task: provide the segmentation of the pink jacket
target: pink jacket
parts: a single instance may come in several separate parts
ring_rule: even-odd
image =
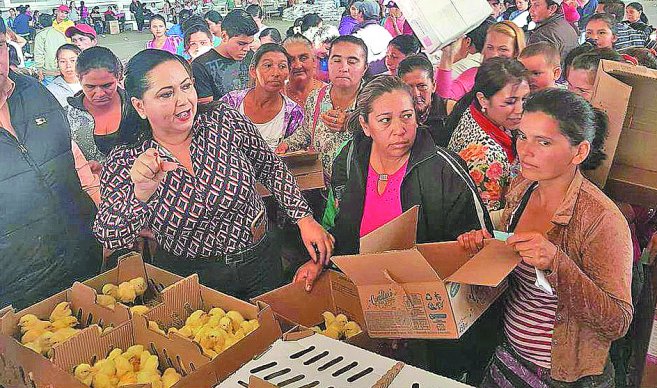
[[[479,67],[474,67],[465,71],[455,79],[453,79],[451,70],[438,69],[436,72],[436,80],[437,84],[436,93],[441,97],[447,99],[458,100],[466,94],[471,91],[474,86],[476,75]]]
[[[565,18],[567,22],[572,23],[579,21],[580,17],[580,15],[577,10],[577,8],[572,6],[565,2],[563,2],[562,5],[564,13]]]

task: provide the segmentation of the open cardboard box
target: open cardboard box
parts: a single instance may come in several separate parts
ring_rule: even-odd
[[[327,270],[315,282],[311,292],[307,292],[303,283],[292,283],[258,296],[252,300],[263,302],[272,308],[283,330],[287,331],[298,325],[307,327],[318,326],[323,323],[322,312],[329,311],[336,314],[344,314],[349,320],[354,321],[360,325],[364,332],[345,340],[346,342],[373,351],[378,351],[382,341],[371,339],[367,334],[366,324],[356,286],[343,274],[332,270]]]
[[[480,25],[493,11],[486,0],[396,0],[397,4],[428,53],[432,53],[451,43]]]
[[[298,185],[302,191],[321,188],[325,187],[323,172],[323,168],[319,157],[319,153],[315,151],[304,151],[306,150],[286,153],[279,156],[286,164],[295,178]],[[270,196],[271,194],[268,189],[264,187],[261,183],[257,183],[257,192],[263,197]]]
[[[241,313],[246,320],[258,319],[259,327],[245,337],[210,361],[211,370],[219,375],[226,375],[236,370],[256,355],[264,351],[281,336],[281,330],[270,307],[261,302],[251,304],[219,292],[199,284],[198,275],[194,274],[163,290],[161,295],[162,303],[156,306],[143,316],[147,319],[154,321],[166,332],[171,327],[181,328],[187,318],[196,310],[208,311],[214,307],[220,307],[226,311],[235,310]],[[171,333],[168,337],[174,337],[202,350],[196,343],[175,333]],[[167,337],[155,332],[147,329],[153,335],[161,337]],[[138,319],[142,317],[136,316],[132,319]]]
[[[517,265],[522,260],[512,249],[502,242],[495,240],[487,240],[483,249],[472,257],[455,242],[416,244],[415,240],[419,207],[415,206],[380,228],[361,238],[360,255],[336,256],[331,259],[357,286],[369,335],[374,338],[429,338],[458,339],[507,288],[506,277]]]
[[[634,204],[639,204],[651,207],[657,202],[657,154],[653,151],[657,146],[657,128],[654,124],[657,119],[657,106],[653,105],[657,97],[657,71],[645,67],[611,61],[603,60],[598,69],[592,99],[592,104],[606,112],[609,118],[609,133],[604,148],[607,159],[600,167],[593,171],[586,172],[587,177],[600,187],[604,187],[606,192],[614,199]]]
[[[288,332],[268,350],[241,368],[217,386],[219,388],[249,387],[262,388],[273,386],[283,386],[292,388],[307,387],[336,387],[345,388],[352,387],[363,388],[367,387],[424,388],[460,388],[466,385],[404,364],[382,356],[318,334],[302,327],[298,327]]]

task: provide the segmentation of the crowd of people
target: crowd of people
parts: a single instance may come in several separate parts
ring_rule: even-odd
[[[605,114],[591,105],[597,68],[604,59],[657,69],[651,28],[640,4],[609,0],[488,0],[493,14],[478,26],[441,50],[439,60],[427,54],[395,1],[350,1],[338,27],[324,23],[316,13],[298,19],[285,34],[265,24],[262,6],[252,3],[223,15],[213,9],[203,13],[197,2],[166,2],[159,13],[146,10],[143,3],[133,0],[130,9],[141,32],[146,18],[153,39],[124,65],[111,50],[97,44],[108,14],[73,2],[38,16],[23,5],[0,22],[0,161],[5,167],[1,173],[0,250],[4,267],[0,277],[0,306],[26,307],[76,280],[92,277],[128,250],[138,250],[155,265],[181,275],[198,274],[202,284],[246,300],[292,281],[303,283],[308,291],[336,254],[358,254],[360,239],[414,206],[420,205],[416,242],[456,241],[473,255],[496,230],[512,234],[506,242],[523,260],[510,276],[510,286],[504,297],[458,341],[401,341],[390,348],[393,356],[449,377],[484,387],[601,387],[636,386],[647,347],[645,327],[636,323],[637,306],[655,306],[648,266],[638,259],[643,249],[656,257],[655,210],[613,200],[585,177],[606,159],[603,148],[609,125]],[[326,189],[302,191],[280,155],[303,150],[319,153]],[[17,72],[25,55],[32,55],[39,71],[35,79]],[[553,289],[551,293],[536,285],[540,270]],[[259,181],[272,195],[263,199],[256,186]]]

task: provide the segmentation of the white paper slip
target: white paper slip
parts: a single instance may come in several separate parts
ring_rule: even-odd
[[[553,295],[553,290],[550,284],[547,279],[544,271],[539,269],[535,268],[537,280],[536,279],[535,285],[540,288],[547,293],[551,295]]]
[[[497,240],[501,241],[506,242],[507,239],[513,235],[513,233],[509,233],[495,230],[493,233],[493,237]]]

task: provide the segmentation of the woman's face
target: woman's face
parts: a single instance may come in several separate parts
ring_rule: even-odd
[[[515,51],[515,43],[514,39],[507,35],[494,31],[490,31],[487,35],[482,53],[484,60],[496,57],[516,58],[517,54]]]
[[[164,23],[160,20],[155,19],[151,21],[150,26],[150,30],[154,37],[155,38],[160,38],[164,36],[166,31],[166,27]]]
[[[641,12],[632,7],[628,6],[625,10],[625,19],[632,23],[636,22],[640,20]]]
[[[482,112],[495,124],[503,127],[508,130],[514,130],[519,126],[523,113],[523,108],[524,102],[530,92],[528,82],[523,80],[521,83],[510,83],[493,95],[490,99],[486,99],[481,93],[477,93],[477,98],[482,108]]]
[[[203,32],[197,32],[192,34],[191,34],[188,45],[187,49],[187,53],[194,59],[203,54],[209,51],[213,47],[211,38]]]
[[[221,23],[216,23],[208,19],[206,19],[206,21],[208,24],[209,28],[213,35],[219,37],[221,34]]]
[[[350,88],[357,87],[360,83],[367,69],[367,63],[366,56],[361,47],[355,44],[346,42],[339,42],[338,44],[334,44],[329,59],[328,70],[330,82],[335,86],[339,88]]]
[[[76,77],[75,67],[78,55],[78,54],[73,51],[69,50],[62,50],[57,58],[58,67],[62,76],[66,79],[75,79]]]
[[[569,72],[567,77],[568,89],[569,90],[579,95],[585,99],[590,102],[592,98],[593,93],[594,81],[594,77],[589,70],[580,69],[576,69],[570,68]]]
[[[147,75],[149,86],[142,97],[142,99],[132,98],[133,105],[142,118],[148,119],[155,136],[185,133],[191,130],[194,118],[197,111],[197,94],[190,75],[182,64],[177,61],[172,60],[163,63],[152,69]]]
[[[392,75],[396,75],[399,64],[402,60],[406,58],[406,55],[401,52],[398,48],[392,45],[388,45],[385,58],[385,64],[388,69]]]
[[[290,73],[290,80],[293,81],[309,81],[308,82],[314,78],[314,73],[316,65],[316,61],[309,47],[302,43],[291,43],[284,46],[290,56],[292,57]]]
[[[264,89],[269,92],[280,92],[283,88],[286,81],[289,75],[289,67],[287,58],[283,53],[277,52],[269,52],[264,54],[255,68],[250,68],[250,76],[256,80],[256,86]]]
[[[412,97],[406,92],[402,90],[396,90],[380,95],[372,104],[372,110],[369,115],[366,122],[361,116],[359,120],[365,134],[373,139],[373,147],[379,152],[389,157],[400,157],[409,153],[414,143],[418,126],[415,113]]]
[[[589,151],[589,143],[586,141],[577,146],[572,146],[568,138],[560,130],[558,121],[546,113],[540,112],[529,112],[524,114],[519,127],[516,144],[517,153],[520,161],[522,175],[527,179],[535,181],[543,181],[555,179],[567,173],[572,173],[576,166],[586,159]]]
[[[402,11],[397,7],[393,7],[389,9],[390,15],[396,18],[398,18],[402,16]]]
[[[350,8],[350,15],[353,19],[357,19],[360,11],[353,5]]]
[[[529,4],[528,0],[515,0],[516,8],[520,11],[525,11],[529,8]]]
[[[101,69],[93,69],[82,75],[80,82],[86,98],[93,106],[102,107],[111,104],[114,98],[119,98],[117,91],[118,80],[117,77],[106,69],[99,68]]]

